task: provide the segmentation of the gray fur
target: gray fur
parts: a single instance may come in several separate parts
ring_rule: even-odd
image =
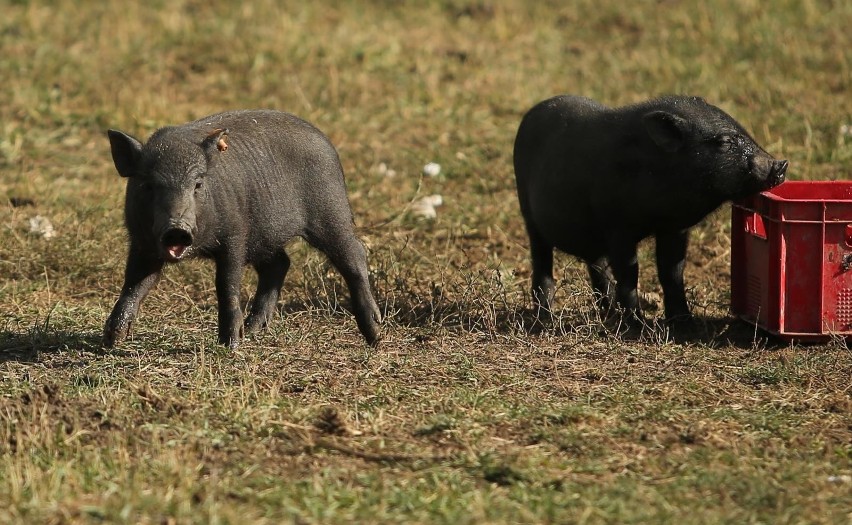
[[[210,258],[216,262],[216,288],[219,310],[219,342],[235,348],[245,332],[265,327],[275,312],[279,293],[290,263],[284,245],[297,235],[326,254],[345,279],[352,295],[352,304],[359,329],[370,344],[377,343],[380,314],[368,281],[366,251],[356,236],[338,154],[327,138],[310,124],[290,114],[269,110],[247,110],[218,113],[181,126],[161,128],[144,145],[129,135],[113,130],[108,131],[114,163],[120,175],[128,178],[124,215],[130,240],[124,287],[104,329],[104,344],[109,348],[126,336],[142,302],[159,279],[164,264],[194,257]],[[250,313],[244,322],[239,300],[240,283],[245,264],[252,265],[260,276]]]
[[[538,312],[548,315],[555,287],[552,274],[553,248],[585,260],[600,307],[609,309],[614,299],[629,315],[628,320],[642,320],[637,293],[638,278],[637,244],[646,237],[655,236],[657,267],[664,294],[665,312],[668,319],[690,317],[682,279],[689,229],[723,203],[773,187],[783,181],[788,161],[777,161],[767,154],[731,116],[697,97],[667,97],[625,107],[611,109],[592,100],[575,96],[558,96],[539,103],[522,118],[514,146],[514,164],[520,205],[530,240],[533,273],[532,294]]]

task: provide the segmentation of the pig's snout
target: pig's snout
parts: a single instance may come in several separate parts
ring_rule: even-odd
[[[788,164],[788,160],[776,160],[766,154],[756,156],[751,159],[751,165],[752,175],[762,191],[770,189],[784,182]]]
[[[160,241],[165,259],[172,262],[176,262],[182,259],[193,244],[193,235],[190,229],[184,226],[173,225],[167,228],[161,236]]]
[[[767,181],[770,187],[774,187],[784,182],[787,169],[789,164],[787,160],[777,160],[772,163],[769,176]]]

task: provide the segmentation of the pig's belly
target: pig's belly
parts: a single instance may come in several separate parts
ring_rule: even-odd
[[[553,207],[533,208],[533,224],[536,230],[545,241],[560,251],[588,260],[593,260],[606,254],[606,234],[604,228],[596,219],[595,215],[586,210],[574,209],[560,209]]]

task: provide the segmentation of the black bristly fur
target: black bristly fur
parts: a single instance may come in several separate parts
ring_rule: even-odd
[[[788,162],[773,160],[731,116],[697,97],[667,97],[620,108],[609,108],[585,97],[558,96],[539,103],[522,118],[514,146],[514,163],[519,201],[529,237],[533,270],[532,295],[538,313],[548,316],[555,288],[552,272],[554,248],[585,260],[599,305],[607,310],[614,301],[628,314],[628,321],[642,321],[637,292],[638,279],[637,244],[646,237],[655,236],[657,267],[664,294],[665,313],[668,319],[689,318],[690,314],[684,291],[683,274],[689,229],[723,203],[782,183]]]

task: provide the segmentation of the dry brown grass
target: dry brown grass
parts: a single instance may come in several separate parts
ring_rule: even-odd
[[[34,206],[0,206],[0,522],[97,522],[401,522],[486,523],[521,522],[843,523],[852,519],[849,501],[852,449],[849,382],[852,356],[843,341],[808,347],[777,343],[728,316],[730,227],[726,208],[711,216],[693,233],[687,277],[694,309],[704,322],[693,334],[649,333],[640,338],[618,337],[594,314],[584,270],[572,258],[560,257],[555,326],[537,332],[528,309],[529,266],[511,169],[511,143],[521,115],[531,104],[555,93],[574,92],[617,105],[671,92],[702,95],[737,117],[771,153],[790,159],[795,179],[847,178],[852,171],[852,139],[839,130],[852,122],[849,55],[852,11],[844,2],[655,2],[629,6],[614,2],[313,2],[76,3],[10,2],[0,23],[0,196],[33,199]],[[146,303],[132,340],[107,353],[99,345],[101,327],[121,285],[125,246],[121,224],[122,184],[111,165],[104,129],[112,126],[143,137],[159,127],[237,106],[286,109],[318,124],[339,148],[360,233],[369,248],[375,285],[386,315],[384,344],[376,351],[364,347],[347,308],[346,288],[321,255],[296,242],[279,320],[234,352],[216,346],[212,265],[196,262],[172,268]],[[434,193],[445,197],[435,221],[417,220],[404,211],[414,197]],[[48,217],[59,234],[49,241],[27,234],[27,221],[36,214]],[[642,288],[653,305],[658,290],[647,245],[642,250]],[[431,160],[443,165],[438,178],[420,178],[420,169]],[[379,173],[380,162],[397,171],[393,179]],[[248,302],[253,277],[247,275],[243,299]]]

